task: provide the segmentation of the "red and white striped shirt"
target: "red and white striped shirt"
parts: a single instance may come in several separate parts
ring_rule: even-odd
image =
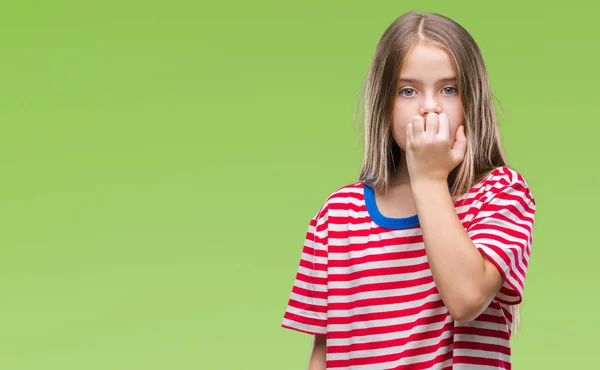
[[[417,215],[405,218],[384,217],[377,208],[372,188],[359,183],[344,186],[329,196],[323,206],[310,222],[291,294],[283,320],[282,327],[317,335],[327,335],[326,369],[511,369],[510,337],[512,320],[511,305],[521,303],[526,272],[530,257],[535,211],[535,201],[524,178],[513,169],[501,166],[455,201],[456,212],[474,245],[493,262],[505,279],[505,283],[488,308],[472,322],[462,324],[453,320],[440,297],[429,268]]]

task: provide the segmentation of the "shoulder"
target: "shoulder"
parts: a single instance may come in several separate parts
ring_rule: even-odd
[[[513,196],[518,196],[534,204],[535,203],[532,191],[524,175],[516,169],[507,166],[503,166],[494,169],[491,171],[471,189],[471,192],[479,193],[483,201],[489,201],[497,196],[509,194]]]
[[[491,184],[495,184],[499,186],[508,186],[516,184],[520,184],[524,186],[529,187],[526,180],[524,175],[520,172],[513,168],[506,166],[501,166],[503,167],[498,167],[488,173],[481,182],[487,185]]]
[[[354,183],[346,184],[330,192],[322,202],[322,205],[315,217],[317,219],[325,217],[332,210],[340,210],[358,206],[364,203],[364,185],[358,181]]]
[[[361,198],[364,194],[364,186],[362,183],[356,182],[357,183],[347,184],[338,188],[329,195],[326,200],[325,204],[338,201],[346,201],[350,199],[354,199]]]

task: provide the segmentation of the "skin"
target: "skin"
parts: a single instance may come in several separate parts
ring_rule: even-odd
[[[326,337],[319,335],[313,337],[313,344],[307,370],[326,370]]]
[[[394,106],[392,131],[394,139],[405,154],[392,183],[400,185],[395,193],[404,194],[404,198],[412,198],[412,205],[419,217],[426,251],[432,274],[441,297],[454,321],[467,322],[479,316],[491,302],[503,284],[503,277],[493,264],[477,250],[459,220],[446,182],[450,172],[463,161],[467,144],[464,128],[464,112],[456,84],[456,70],[451,58],[443,49],[433,45],[417,45],[409,53],[401,69],[399,90]]]
[[[459,322],[469,322],[481,314],[494,298],[504,282],[502,276],[492,263],[478,251],[464,229],[457,215],[447,184],[448,174],[464,160],[467,140],[464,129],[464,112],[457,86],[455,67],[449,55],[442,49],[434,45],[418,44],[408,53],[401,68],[398,92],[394,105],[391,130],[394,140],[404,153],[391,180],[391,185],[386,193],[376,192],[376,202],[381,213],[389,217],[405,217],[418,214],[429,264],[440,295],[452,318]],[[326,340],[324,336],[315,336],[308,366],[309,370],[325,369],[325,356]]]

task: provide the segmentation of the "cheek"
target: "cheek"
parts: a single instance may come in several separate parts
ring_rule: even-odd
[[[464,124],[465,122],[463,110],[459,107],[452,107],[455,109],[449,109],[447,112],[449,120],[450,127],[450,131],[451,135],[455,135],[457,130],[459,126]]]
[[[406,136],[406,128],[407,124],[411,121],[413,116],[402,112],[406,112],[406,109],[398,109],[398,104],[396,104],[395,109],[395,113],[393,114],[392,129],[392,134],[393,138],[398,146],[403,150],[405,150]]]
[[[392,134],[393,138],[398,146],[403,150],[405,150],[406,145],[406,124],[394,124],[394,126],[392,130]]]

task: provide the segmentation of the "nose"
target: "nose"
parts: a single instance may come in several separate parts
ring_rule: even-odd
[[[424,116],[430,113],[434,113],[439,114],[441,113],[441,108],[439,102],[431,96],[427,96],[423,102],[420,107],[420,114]]]

